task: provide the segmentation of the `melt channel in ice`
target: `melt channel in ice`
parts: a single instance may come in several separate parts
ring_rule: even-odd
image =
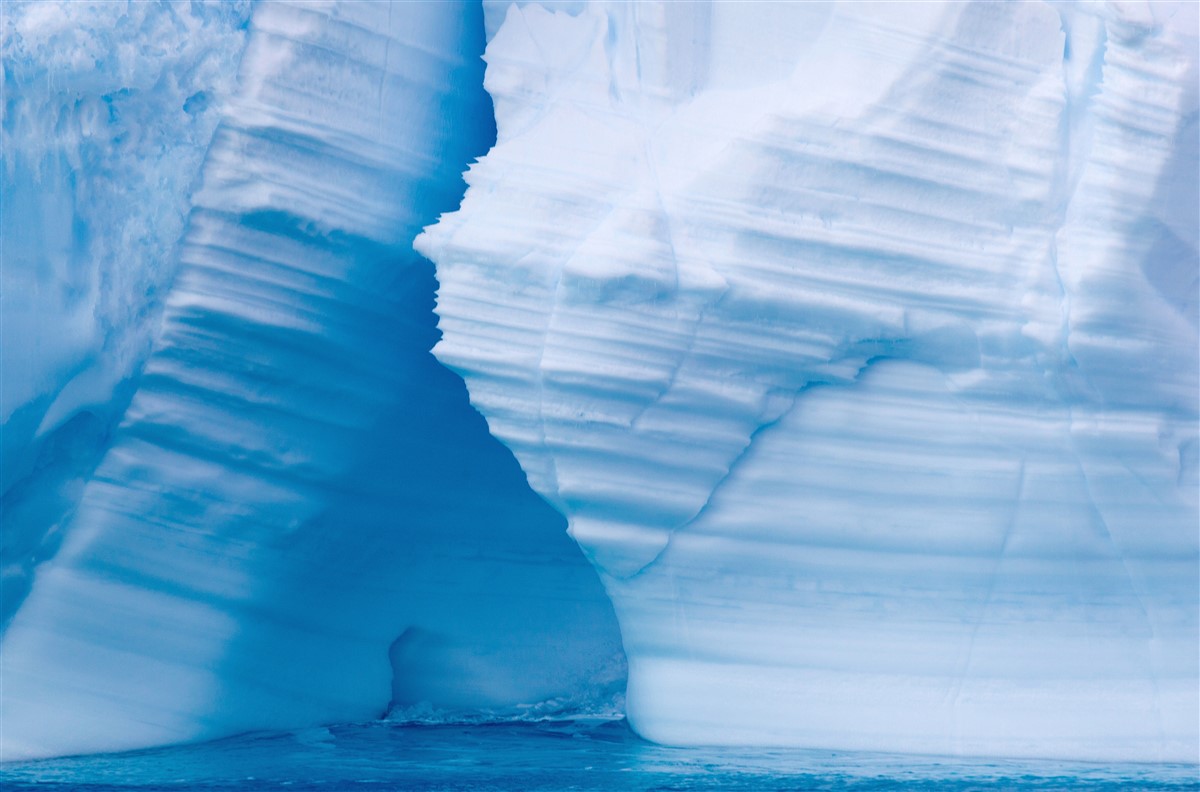
[[[1193,4],[643,3],[491,5],[485,86],[495,101],[498,144],[468,172],[465,201],[415,243],[438,267],[439,359],[461,374],[492,432],[513,450],[534,488],[563,513],[614,601],[629,662],[628,717],[639,734],[669,744],[747,743],[995,755],[1198,761],[1196,9]]]
[[[616,618],[595,574],[565,532],[565,520],[529,489],[516,462],[470,407],[463,384],[428,353],[436,339],[433,267],[410,249],[415,234],[461,198],[463,168],[494,141],[492,110],[482,84],[483,22],[479,6],[434,2],[260,3],[249,6],[160,3],[5,4],[4,339],[5,453],[22,465],[4,503],[5,581],[15,580],[12,615],[1,644],[3,759],[117,750],[235,733],[378,717],[391,707],[401,716],[502,715],[594,705],[624,680]],[[152,346],[148,329],[157,311],[162,325]]]

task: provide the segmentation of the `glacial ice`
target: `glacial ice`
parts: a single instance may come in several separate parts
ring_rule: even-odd
[[[468,172],[465,201],[415,243],[438,267],[439,359],[463,376],[491,431],[515,452],[533,487],[562,512],[614,601],[629,662],[628,719],[641,735],[669,744],[747,743],[995,755],[1197,761],[1200,742],[1197,426],[1197,42],[1194,4],[840,4],[608,3],[552,10],[533,4],[493,4],[485,86],[495,101],[498,144]]]
[[[0,400],[0,491],[4,516],[3,567],[0,571],[0,624],[7,622],[28,591],[36,561],[54,554],[83,485],[100,459],[131,394],[131,383],[147,356],[163,293],[175,273],[172,252],[190,208],[189,189],[217,124],[219,108],[232,89],[233,73],[226,66],[243,48],[248,3],[177,5],[165,12],[149,4],[47,2],[19,5],[5,2],[3,9],[3,189],[0,216],[0,335],[4,359]]]
[[[1187,2],[1082,4],[599,2],[262,2],[247,4],[5,2],[2,231],[3,632],[0,759],[109,750],[369,717],[510,717],[607,706],[628,662],[627,716],[639,734],[659,742],[1139,760],[1200,760],[1200,502],[1196,6]]]
[[[464,165],[494,140],[491,105],[481,87],[482,20],[478,6],[399,3],[256,3],[247,27],[191,25],[169,40],[187,6],[139,3],[99,20],[92,4],[14,6],[6,23],[21,32],[50,11],[68,17],[59,25],[89,42],[24,50],[28,39],[6,27],[6,80],[23,114],[6,114],[5,226],[6,291],[4,363],[41,365],[35,382],[25,369],[3,375],[37,390],[27,403],[64,402],[73,359],[131,376],[124,338],[141,331],[124,327],[112,343],[93,341],[88,321],[121,325],[104,310],[105,300],[145,300],[141,280],[170,284],[156,338],[121,423],[94,474],[67,449],[55,460],[63,478],[88,481],[60,532],[62,549],[39,565],[9,539],[39,527],[31,510],[4,509],[6,562],[31,568],[35,585],[6,629],[1,652],[3,759],[123,749],[264,729],[376,718],[392,707],[402,716],[489,712],[509,715],[595,704],[625,677],[613,610],[591,568],[565,533],[565,522],[527,487],[516,463],[469,405],[463,384],[428,353],[436,338],[432,266],[411,251],[413,235],[460,199]],[[91,101],[140,110],[141,134],[124,111],[89,117],[93,140],[143,138],[143,148],[99,147],[109,167],[54,151],[40,174],[37,143],[23,141],[21,124],[74,124],[74,83],[41,118],[41,79],[55,80],[61,61],[92,52],[90,41],[101,51],[78,69],[100,71]],[[209,91],[220,122],[182,133],[183,92],[161,87],[205,78],[225,88]],[[98,281],[94,290],[23,306],[25,277],[43,279],[60,291]],[[84,227],[92,246],[57,257],[39,252],[63,227]],[[197,73],[192,52],[233,59],[221,79]],[[25,499],[46,512],[53,488],[35,477],[24,484]],[[63,363],[23,345],[30,336],[64,343]],[[34,229],[15,252],[9,244],[8,227]],[[175,47],[185,53],[163,63],[154,53]],[[155,88],[143,106],[133,99],[147,82]],[[91,399],[111,399],[111,387],[94,386]],[[135,319],[148,308],[121,304]]]

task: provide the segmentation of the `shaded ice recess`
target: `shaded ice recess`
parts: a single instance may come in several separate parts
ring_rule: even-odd
[[[415,243],[438,264],[439,359],[463,375],[492,432],[514,450],[533,487],[562,511],[614,600],[629,661],[628,719],[642,736],[672,744],[768,744],[960,754],[1197,761],[1198,742],[1196,12],[1194,4],[650,3],[489,5],[486,87],[495,101],[498,145],[468,172],[465,201]]]
[[[84,489],[60,552],[39,568],[33,589],[9,625],[3,642],[3,759],[123,749],[263,729],[379,717],[392,706],[404,713],[521,715],[531,709],[585,707],[623,684],[623,661],[614,613],[593,570],[565,533],[565,520],[529,489],[517,463],[470,406],[463,383],[428,354],[436,339],[433,267],[410,250],[413,234],[459,201],[465,164],[494,141],[491,105],[481,86],[483,29],[479,7],[437,2],[255,4],[242,53],[226,61],[238,78],[206,155],[178,250],[178,271],[164,305],[161,331],[109,451]],[[179,6],[137,4],[146,28],[114,31],[145,47],[158,47],[154,15],[177,15]],[[136,218],[166,197],[139,181],[121,181],[123,206]],[[76,185],[92,185],[89,163],[66,162],[50,175]],[[73,25],[87,26],[93,5],[70,3]],[[37,164],[21,151],[13,168],[20,178]],[[24,530],[6,510],[4,531]],[[143,156],[171,158],[169,147]]]

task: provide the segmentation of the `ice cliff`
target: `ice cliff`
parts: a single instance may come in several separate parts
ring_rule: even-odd
[[[629,660],[628,718],[641,735],[666,743],[756,743],[948,753],[1197,759],[1197,285],[1196,26],[1195,5],[610,3],[554,12],[535,4],[495,8],[485,84],[496,105],[498,144],[470,171],[464,204],[416,241],[438,267],[439,359],[463,375],[475,403],[596,566],[616,607]]]
[[[943,753],[1198,761],[1200,556],[1197,7],[1182,3],[488,3],[5,3],[0,384],[3,430],[2,759],[124,748],[394,713],[398,717],[506,717],[607,706],[628,659],[627,716],[640,735],[669,744],[765,744]]]
[[[5,284],[4,382],[37,388],[42,401],[65,402],[71,370],[25,345],[82,326],[73,353],[93,367],[111,369],[112,350],[92,340],[89,315],[109,292],[128,302],[131,315],[148,310],[142,286],[82,291],[90,283],[176,270],[136,392],[93,475],[69,449],[97,439],[80,433],[110,413],[74,399],[58,441],[34,439],[63,479],[88,477],[53,558],[32,570],[34,584],[3,638],[3,759],[121,749],[263,729],[380,717],[392,706],[399,716],[510,715],[586,705],[624,677],[614,613],[593,571],[565,533],[565,521],[529,489],[516,463],[469,405],[464,385],[428,353],[436,338],[432,265],[412,252],[412,237],[462,196],[461,170],[495,140],[491,106],[482,88],[483,29],[480,8],[442,3],[256,4],[246,20],[195,21],[228,7],[161,4],[98,5],[110,18],[91,19],[91,4],[7,6],[5,65],[9,102],[46,103],[42,80],[57,80],[60,59],[103,71],[110,59],[133,65],[96,86],[67,83],[47,125],[71,126],[78,104],[134,102],[140,82],[151,83],[158,114],[150,151],[113,149],[115,174],[21,134],[24,115],[6,114],[5,223],[41,234],[13,252],[5,232],[5,278],[41,278],[57,290]],[[204,90],[219,106],[219,124],[185,126],[207,150],[175,140],[189,91],[166,91],[181,75],[203,82],[189,59],[162,65],[156,53],[174,46],[231,58],[229,79]],[[18,484],[29,507],[4,510],[5,574],[29,576],[25,541],[43,527],[34,517],[57,509],[62,485],[35,471]],[[26,47],[56,13],[58,26],[97,43],[95,61],[56,43],[36,52],[46,76],[24,81]],[[152,135],[112,109],[88,121],[111,139]],[[62,250],[44,242],[82,226],[91,247]],[[179,182],[162,178],[159,159],[201,168]],[[6,368],[27,354],[40,379]],[[25,337],[9,332],[9,319],[36,324]],[[112,392],[91,385],[90,399],[103,404]],[[217,50],[229,38],[245,39],[244,49]],[[34,173],[39,159],[65,158]]]

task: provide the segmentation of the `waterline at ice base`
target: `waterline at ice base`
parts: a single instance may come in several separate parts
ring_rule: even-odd
[[[225,3],[5,2],[1,315],[3,449],[0,760],[91,754],[369,721],[480,723],[624,717],[637,736],[661,745],[1137,763],[1200,763],[1200,11],[1194,2],[294,2]]]

